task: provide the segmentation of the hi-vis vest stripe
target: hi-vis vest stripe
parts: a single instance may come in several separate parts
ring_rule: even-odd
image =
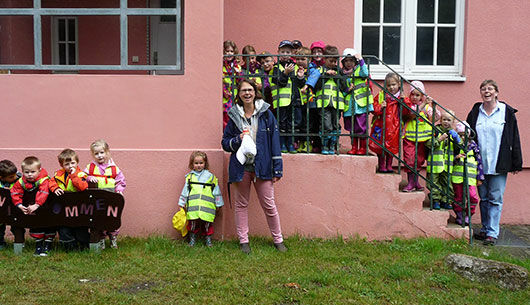
[[[316,104],[317,108],[325,108],[331,103],[332,107],[340,110],[344,110],[344,98],[343,94],[340,90],[334,78],[330,78],[326,80],[326,81],[317,93],[316,92],[317,97]],[[324,67],[319,68],[321,75],[324,75]]]
[[[429,120],[427,116],[427,112],[431,105],[426,104],[424,109],[420,111],[419,117],[407,122],[405,130],[405,138],[411,141],[424,142],[430,139],[432,134],[432,127],[429,123]]]
[[[216,205],[215,204],[215,198],[212,191],[218,182],[217,178],[212,174],[209,180],[205,183],[201,183],[193,173],[190,173],[187,178],[189,192],[187,206],[187,219],[191,220],[200,219],[209,222],[213,222],[215,218]]]
[[[28,189],[22,177],[18,180],[22,187],[25,191],[29,191],[29,192],[33,191],[39,187],[41,183],[50,178],[48,177],[44,177],[38,180],[34,183],[32,188],[30,189]]]
[[[300,97],[301,105],[305,105],[307,102],[313,98],[314,98],[314,95],[310,92],[312,91],[308,89],[305,94],[301,92],[301,88],[298,88],[299,95]],[[297,75],[299,68],[299,67],[297,64],[295,67],[295,74]],[[307,77],[304,78],[307,80]]]
[[[289,76],[288,81],[286,87],[280,87],[275,83],[271,83],[271,90],[273,101],[273,108],[281,107],[285,107],[290,105],[291,101],[292,91],[292,82]],[[286,70],[281,64],[278,64],[278,68],[281,74]]]
[[[115,179],[117,175],[117,167],[113,165],[106,168],[103,174],[100,173],[99,167],[94,164],[95,163],[90,163],[88,171],[88,175],[91,176],[96,177],[98,181],[98,189],[104,189],[114,191],[115,189]]]
[[[441,145],[437,148],[434,148],[433,153],[428,155],[427,160],[427,165],[426,169],[427,173],[439,174],[445,171],[448,173],[453,173],[453,165],[454,157],[453,144],[450,140],[446,140],[439,144]]]
[[[474,156],[473,150],[470,150],[467,154],[467,170],[468,186],[476,186],[477,168],[478,164]],[[453,171],[451,179],[452,183],[463,183],[464,179],[464,164],[463,158],[455,161],[453,168]]]
[[[227,89],[228,87],[231,93],[232,93],[232,97],[235,99],[236,95],[237,96],[236,79],[234,79],[230,77],[225,76],[224,78],[223,76],[223,82],[227,84]],[[225,66],[223,64],[223,75],[226,75],[228,72]],[[223,97],[223,104],[225,104],[229,102],[231,100]]]
[[[360,66],[358,65],[354,72],[353,83],[354,85],[352,93],[349,93],[344,99],[349,102],[345,106],[345,111],[348,111],[351,106],[353,106],[353,101],[360,107],[365,107],[369,104],[373,104],[374,100],[373,101],[373,96],[369,87],[368,82],[366,79],[360,77]],[[353,79],[348,79],[347,85],[350,86]]]

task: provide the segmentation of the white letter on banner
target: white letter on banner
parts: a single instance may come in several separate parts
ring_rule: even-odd
[[[71,217],[73,216],[78,217],[78,210],[77,206],[72,206],[74,207],[65,207],[65,211],[66,217]]]
[[[114,207],[108,206],[107,212],[107,216],[111,216],[112,213],[112,216],[116,218],[118,215],[118,207],[112,208]]]

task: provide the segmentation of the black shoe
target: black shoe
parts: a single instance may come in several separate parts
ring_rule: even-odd
[[[246,254],[250,254],[251,250],[249,243],[241,243],[240,246],[241,251]]]
[[[486,233],[484,232],[481,232],[473,234],[473,238],[477,240],[485,240],[486,238]]]
[[[287,252],[288,250],[286,246],[285,246],[283,242],[279,243],[274,243],[275,248],[280,252]]]
[[[497,240],[496,238],[489,236],[488,236],[484,239],[483,244],[483,245],[490,246],[496,245],[495,244]]]
[[[34,251],[34,256],[40,256],[42,252],[42,247],[43,242],[41,241],[37,241],[36,244],[35,253]]]
[[[51,241],[46,241],[45,240],[44,245],[41,251],[40,256],[48,256],[51,249],[52,243]]]

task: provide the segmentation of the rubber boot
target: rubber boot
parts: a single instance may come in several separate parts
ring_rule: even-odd
[[[289,136],[288,138],[287,136],[286,142],[287,148],[289,153],[294,154],[298,153],[297,152],[297,150],[295,148],[292,139],[293,141],[293,138]]]
[[[378,170],[376,170],[380,173],[385,173],[386,171],[386,166],[384,160],[384,156],[383,154],[379,154],[377,155],[378,161]]]
[[[196,234],[190,232],[189,241],[188,245],[191,247],[195,246],[196,242]]]
[[[92,243],[92,241],[89,245],[89,248],[90,252],[99,253],[101,253],[102,249],[101,248],[101,243],[99,242]]]
[[[466,226],[469,226],[469,216],[465,216],[465,218],[464,222]]]
[[[387,154],[386,155],[386,172],[389,173],[393,173],[392,162],[393,161],[393,157],[391,155]]]
[[[331,137],[323,137],[322,140],[322,147],[321,154],[327,155],[331,154],[330,153],[328,146],[329,138]]]
[[[404,192],[412,192],[414,189],[415,185],[414,176],[415,176],[414,173],[410,172],[407,172],[407,178],[408,182],[406,186],[401,190]]]
[[[24,243],[14,243],[13,246],[14,254],[17,255],[21,255],[24,247]]]
[[[416,191],[424,191],[424,189],[419,183],[419,179],[418,175],[414,175],[414,187]]]
[[[35,245],[36,245],[35,249],[34,256],[40,256],[42,252],[43,244],[43,240],[38,240],[40,241],[36,241]]]
[[[357,155],[366,155],[367,152],[366,147],[366,139],[359,139],[359,149],[357,151]]]
[[[205,245],[208,247],[212,247],[212,240],[210,235],[206,235],[208,236],[205,236]]]
[[[328,143],[328,149],[329,155],[332,155],[336,153],[336,141],[337,137],[335,136],[331,136]]]
[[[48,256],[51,250],[52,246],[52,241],[50,240],[46,240],[43,245],[42,250],[40,254],[40,256],[44,256],[42,257]]]
[[[283,153],[287,153],[288,151],[286,144],[286,140],[285,136],[281,136],[280,139],[281,152]]]
[[[357,149],[359,141],[359,139],[357,138],[353,138],[352,148],[351,150],[347,152],[347,154],[351,155],[355,155],[358,154],[358,150]]]
[[[462,225],[463,221],[463,215],[462,211],[458,211],[460,212],[455,212],[456,216],[456,220],[455,221],[458,225]]]

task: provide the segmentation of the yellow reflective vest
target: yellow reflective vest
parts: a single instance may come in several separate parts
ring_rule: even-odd
[[[331,103],[332,107],[343,111],[345,107],[344,102],[344,98],[343,94],[340,90],[338,83],[338,78],[333,78],[329,77],[324,83],[321,88],[317,91],[316,96],[316,104],[317,108],[326,108]],[[324,67],[320,67],[321,78],[325,73]]]
[[[292,82],[289,76],[288,81],[286,87],[280,87],[275,83],[271,81],[271,88],[270,86],[273,102],[273,108],[289,106],[291,104],[292,92]],[[284,73],[285,69],[281,64],[277,64],[278,69],[280,73]],[[275,77],[279,78],[279,74]]]
[[[200,182],[195,174],[191,173],[186,176],[189,191],[187,205],[187,219],[190,220],[200,219],[209,222],[213,222],[215,218],[216,207],[215,202],[215,196],[213,195],[213,191],[218,182],[217,178],[212,174],[209,180],[205,183]]]
[[[467,151],[467,170],[468,186],[476,186],[477,184],[476,180],[477,176],[478,168],[478,163],[475,158],[473,150]],[[453,172],[451,178],[452,183],[458,184],[464,182],[464,158],[460,158],[455,160],[453,167]],[[463,153],[462,149],[460,153]]]
[[[61,180],[57,178],[57,175],[55,178],[55,182],[56,182],[60,189],[70,192],[75,192],[79,191],[74,185],[72,181],[72,179],[66,179],[66,186],[64,182],[64,181]],[[80,178],[86,178],[87,176],[88,175],[84,172],[80,171],[76,175]]]
[[[38,180],[34,183],[32,188],[30,189],[27,188],[26,184],[23,179],[22,177],[18,180],[21,186],[24,190],[25,191],[30,191],[30,192],[36,189],[45,181],[49,179],[50,178],[46,176]]]
[[[452,173],[453,171],[454,152],[453,143],[450,139],[445,139],[447,140],[441,142],[438,146],[433,149],[432,154],[429,152],[427,159],[427,165],[426,169],[427,173],[439,174],[443,172]]]
[[[106,168],[104,173],[101,173],[98,166],[97,167],[94,163],[90,163],[87,167],[88,175],[95,177],[98,181],[98,189],[103,189],[111,191],[115,191],[116,177],[119,172],[119,168],[114,165],[109,166]]]
[[[354,102],[360,107],[365,107],[369,104],[373,104],[374,100],[373,96],[369,87],[368,80],[364,78],[360,77],[360,65],[358,65],[354,71],[353,78],[349,78],[347,82],[348,87],[353,83],[354,87],[352,91],[345,96],[345,100],[346,102],[344,111],[346,112],[352,107]]]
[[[429,109],[431,106],[427,103],[424,108],[419,111],[419,117],[411,120],[406,123],[405,132],[405,138],[411,141],[424,142],[431,139],[432,133],[432,127],[429,119],[427,114]]]

